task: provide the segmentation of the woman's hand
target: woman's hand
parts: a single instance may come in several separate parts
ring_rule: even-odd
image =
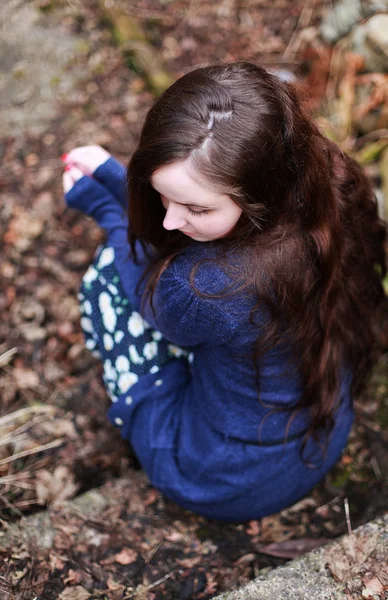
[[[91,145],[89,146],[83,146],[75,148],[68,153],[62,156],[62,160],[67,166],[76,167],[81,170],[84,175],[92,176],[96,169],[108,160],[111,156],[107,151],[100,146]]]
[[[66,166],[63,176],[63,186],[65,194],[69,192],[77,181],[83,176],[92,176],[96,169],[110,158],[110,154],[100,146],[92,146],[87,146],[77,147],[61,157]]]
[[[78,168],[74,166],[66,166],[62,178],[63,183],[63,187],[65,195],[71,190],[76,182],[84,176],[84,173]]]
[[[125,167],[115,159],[104,149],[100,146],[90,145],[75,148],[61,157],[66,166],[63,181],[65,195],[70,191],[76,182],[83,176],[85,176],[98,183],[105,187],[107,192],[115,198],[126,211],[128,204],[128,198]]]

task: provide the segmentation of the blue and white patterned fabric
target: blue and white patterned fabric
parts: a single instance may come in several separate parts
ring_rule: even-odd
[[[175,358],[184,357],[190,358],[188,351],[168,342],[159,331],[152,329],[139,313],[133,310],[121,285],[120,279],[114,265],[114,249],[107,246],[100,246],[97,250],[95,258],[83,278],[79,294],[81,314],[81,324],[85,337],[85,346],[103,362],[103,378],[108,394],[114,403],[138,381],[140,376],[150,373],[154,374],[159,372],[160,367]]]
[[[323,433],[317,441],[309,440],[305,455],[315,467],[310,469],[300,458],[301,442],[309,422],[307,410],[299,411],[288,428],[289,412],[271,409],[292,407],[301,393],[301,381],[290,360],[290,348],[284,345],[277,347],[262,358],[260,365],[260,402],[257,393],[254,368],[247,357],[259,331],[249,323],[250,310],[257,300],[246,293],[215,299],[202,297],[191,287],[189,275],[193,266],[200,258],[210,259],[197,272],[194,285],[200,291],[212,294],[223,290],[230,280],[213,259],[217,253],[217,244],[193,242],[179,254],[161,276],[154,294],[155,314],[140,302],[144,284],[138,285],[148,261],[139,245],[139,264],[133,264],[127,238],[128,217],[126,213],[125,170],[118,162],[111,158],[96,170],[93,178],[83,176],[66,195],[67,206],[83,211],[107,231],[106,244],[100,247],[92,264],[84,276],[80,290],[81,320],[86,346],[101,358],[104,368],[104,382],[112,402],[108,417],[130,443],[151,482],[167,496],[184,507],[208,517],[233,522],[255,519],[278,511],[300,499],[322,478],[338,459],[346,443],[353,419],[352,399],[350,392],[351,374],[344,369],[334,428],[329,436],[326,455],[322,456],[320,445],[326,440]]]

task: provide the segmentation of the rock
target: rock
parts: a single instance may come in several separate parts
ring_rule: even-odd
[[[388,57],[388,14],[378,14],[368,20],[365,25],[366,35],[367,40],[372,47],[376,47],[378,53],[383,53],[387,59]]]
[[[13,134],[27,130],[40,132],[55,115],[55,100],[70,91],[81,74],[76,73],[75,68],[67,69],[70,60],[77,54],[77,38],[73,35],[66,34],[63,28],[45,25],[45,15],[36,9],[33,2],[20,2],[20,0],[9,0],[0,3],[0,70],[2,74],[0,81],[0,135]],[[43,181],[37,181],[38,187],[46,184],[46,173]]]
[[[350,37],[350,49],[364,58],[365,64],[364,69],[368,72],[388,72],[388,14],[378,14],[373,16],[365,22],[354,27]]]
[[[343,50],[347,50],[362,56],[365,64],[364,69],[368,72],[388,72],[388,14],[381,13],[373,14],[380,10],[388,11],[388,0],[378,0],[370,2],[362,2],[358,0],[351,2],[345,0],[336,5],[323,20],[320,27],[320,33],[325,42],[333,44],[348,34],[348,39],[344,41]]]
[[[355,0],[349,2],[349,0],[343,0],[335,4],[333,8],[328,11],[326,15],[322,20],[320,27],[320,33],[323,39],[328,43],[333,44],[350,32],[355,24],[379,11],[388,10],[388,0],[371,0],[367,1]]]
[[[10,525],[4,535],[1,539],[1,543],[5,548],[21,542],[33,542],[41,549],[48,549],[52,548],[56,530],[52,524],[52,513],[49,509],[28,517],[22,518],[20,522]],[[88,517],[98,517],[103,510],[107,505],[107,500],[96,488],[85,493],[71,501],[66,501],[66,506],[69,510],[73,508]]]
[[[223,594],[214,598],[216,600],[309,600],[345,600],[351,598],[366,597],[362,595],[365,586],[362,578],[364,565],[374,568],[378,573],[383,571],[388,557],[388,514],[359,528],[350,536],[345,536],[327,545],[260,576],[249,584],[236,591]],[[341,545],[347,547],[358,544],[365,549],[365,542],[371,540],[371,552],[368,557],[365,552],[354,555],[350,581],[336,581],[327,568]],[[351,587],[352,594],[346,593],[347,585]]]

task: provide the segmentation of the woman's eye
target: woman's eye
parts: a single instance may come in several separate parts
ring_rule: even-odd
[[[203,215],[208,213],[210,211],[206,210],[200,211],[195,211],[190,208],[188,208],[190,214],[195,215]]]

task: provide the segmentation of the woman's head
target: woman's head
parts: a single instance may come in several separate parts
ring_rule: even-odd
[[[169,231],[178,230],[192,239],[202,242],[223,238],[229,234],[236,224],[241,214],[242,210],[228,195],[219,193],[211,188],[211,184],[203,179],[190,161],[190,159],[174,162],[158,169],[151,177],[151,185],[160,195],[161,201],[166,212],[163,222],[163,227]]]
[[[303,114],[297,97],[290,85],[262,68],[246,62],[217,65],[201,68],[187,74],[174,83],[155,103],[148,114],[143,128],[139,145],[128,167],[129,186],[131,199],[131,220],[134,234],[160,247],[186,227],[189,232],[195,231],[201,217],[203,225],[214,217],[211,212],[180,226],[164,229],[163,222],[172,224],[173,220],[166,221],[166,208],[161,201],[159,188],[152,183],[171,168],[174,198],[164,195],[172,204],[171,214],[176,202],[188,203],[185,186],[188,176],[207,192],[230,199],[236,207],[234,216],[241,215],[223,237],[250,241],[262,231],[284,219],[293,222],[303,217],[304,208],[299,197],[296,203],[291,191],[301,183],[299,177],[311,157],[310,144],[315,128]],[[178,172],[181,167],[180,173],[183,177],[181,195]],[[198,196],[200,191],[193,186],[189,191]],[[200,198],[190,198],[191,202],[201,204]]]

